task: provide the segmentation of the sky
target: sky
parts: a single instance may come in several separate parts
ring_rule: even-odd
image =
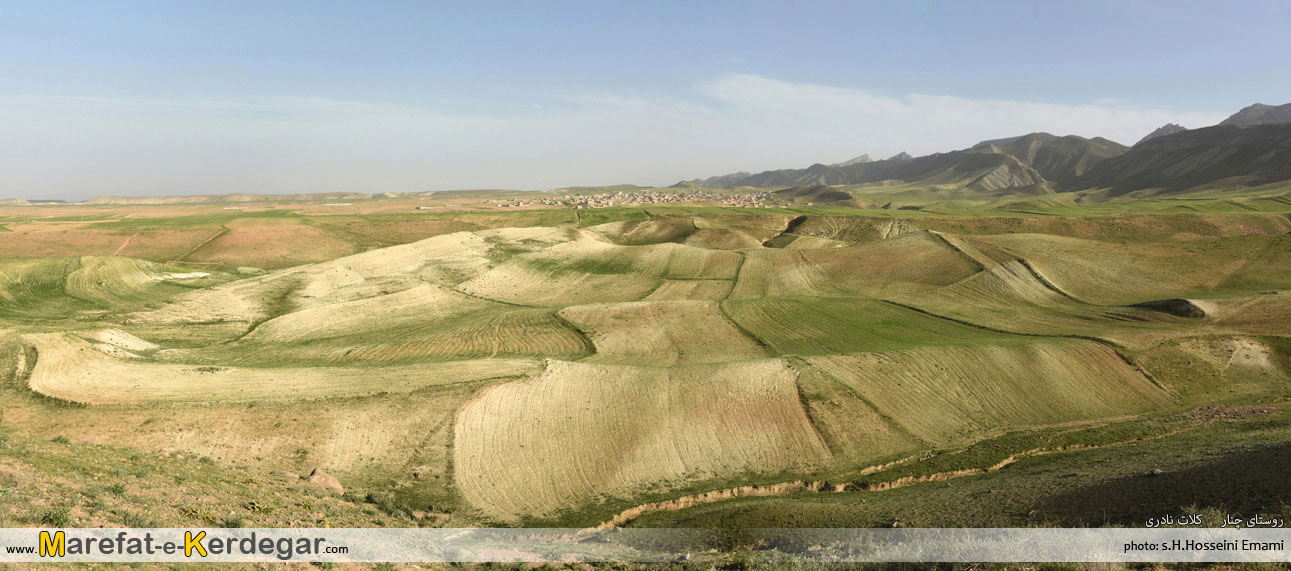
[[[82,199],[100,195],[171,195],[204,193],[389,192],[482,188],[549,189],[565,186],[619,184],[668,185],[683,179],[842,161],[857,155],[929,154],[1034,131],[1104,137],[1129,145],[1167,121],[1193,128],[1211,125],[1248,104],[1291,102],[1291,77],[1284,57],[1291,52],[1291,1],[1192,2],[1179,0],[810,2],[713,1],[410,1],[32,1],[0,0],[0,197]]]

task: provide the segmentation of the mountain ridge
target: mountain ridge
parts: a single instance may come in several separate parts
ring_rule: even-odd
[[[1256,103],[1242,109],[1217,125],[1225,125],[1249,126],[1253,125],[1287,123],[1291,121],[1291,103],[1275,106]]]

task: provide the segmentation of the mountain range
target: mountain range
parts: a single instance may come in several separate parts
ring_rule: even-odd
[[[697,185],[711,188],[754,187],[764,188],[862,184],[892,182],[923,185],[948,185],[981,191],[1034,191],[1047,192],[1107,188],[1115,195],[1151,188],[1173,193],[1214,184],[1257,185],[1291,179],[1291,104],[1276,106],[1256,104],[1239,111],[1216,126],[1192,130],[1172,123],[1157,129],[1131,147],[1100,137],[1058,136],[1044,132],[984,141],[965,149],[913,158],[905,153],[878,162],[865,155],[837,164],[815,164],[803,169],[784,169],[752,173],[742,172],[685,182],[689,186]]]

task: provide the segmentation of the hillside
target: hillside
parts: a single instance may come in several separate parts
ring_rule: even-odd
[[[1291,122],[1291,103],[1278,106],[1273,106],[1257,103],[1241,110],[1223,121],[1219,125],[1249,126],[1253,125],[1286,123]]]
[[[1143,189],[1161,189],[1172,192],[1219,183],[1231,186],[1254,186],[1291,179],[1291,123],[1244,127],[1225,125],[1187,131],[1141,143],[1122,155],[1097,165],[1075,185],[1074,189],[1109,188],[1115,196]]]
[[[822,205],[828,204],[842,206],[859,206],[858,201],[850,193],[824,185],[814,186],[797,186],[773,192],[775,198],[795,203]]]
[[[988,146],[989,150],[1014,157],[1041,175],[1045,180],[1062,184],[1067,183],[1082,175],[1093,166],[1103,161],[1120,155],[1127,151],[1128,147],[1101,137],[1090,139],[1074,136],[1059,137],[1045,133],[1033,133],[1008,142]],[[986,150],[981,147],[975,147],[976,150]]]

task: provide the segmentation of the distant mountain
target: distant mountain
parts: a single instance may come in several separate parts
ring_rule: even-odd
[[[885,160],[888,161],[906,161],[915,158],[903,151]]]
[[[740,185],[738,182],[751,176],[751,173],[745,172],[738,172],[725,175],[716,176],[705,179],[694,179],[690,181],[682,181],[693,183],[699,186],[707,188],[729,188]]]
[[[1109,188],[1115,196],[1143,189],[1160,189],[1171,192],[1218,184],[1233,185],[1259,185],[1291,179],[1291,123],[1242,126],[1230,124],[1186,131],[1140,143],[1120,156],[1106,160],[1094,166],[1072,189]]]
[[[707,187],[720,188],[747,186],[766,188],[782,187],[859,184],[892,180],[913,183],[955,185],[978,190],[991,191],[1039,185],[1049,182],[1066,183],[1080,176],[1093,165],[1124,152],[1127,147],[1102,138],[1086,139],[1074,136],[1059,137],[1045,133],[1034,133],[1028,135],[985,141],[969,149],[914,158],[903,152],[887,160],[841,163],[837,165],[816,164],[804,169],[783,169],[753,174],[741,173],[692,181]]]
[[[1170,135],[1181,132],[1186,131],[1187,128],[1177,124],[1172,123],[1168,123],[1150,133],[1138,141],[1137,145],[1158,137]]]
[[[840,163],[836,163],[830,166],[839,167],[844,167],[856,164],[874,162],[867,153],[859,156]]]
[[[1227,125],[1246,126],[1268,124],[1291,123],[1291,103],[1278,106],[1273,106],[1256,103],[1241,110],[1223,121],[1218,125]]]
[[[32,203],[28,200],[17,198],[11,198],[9,199],[0,199],[0,205],[29,205]]]
[[[1103,161],[1120,155],[1128,151],[1128,147],[1101,137],[1090,139],[1074,136],[1059,137],[1046,133],[1035,133],[1015,138],[1004,144],[994,144],[986,148],[978,147],[979,151],[990,149],[1015,157],[1038,173],[1047,181],[1066,184],[1081,176],[1093,166]]]

